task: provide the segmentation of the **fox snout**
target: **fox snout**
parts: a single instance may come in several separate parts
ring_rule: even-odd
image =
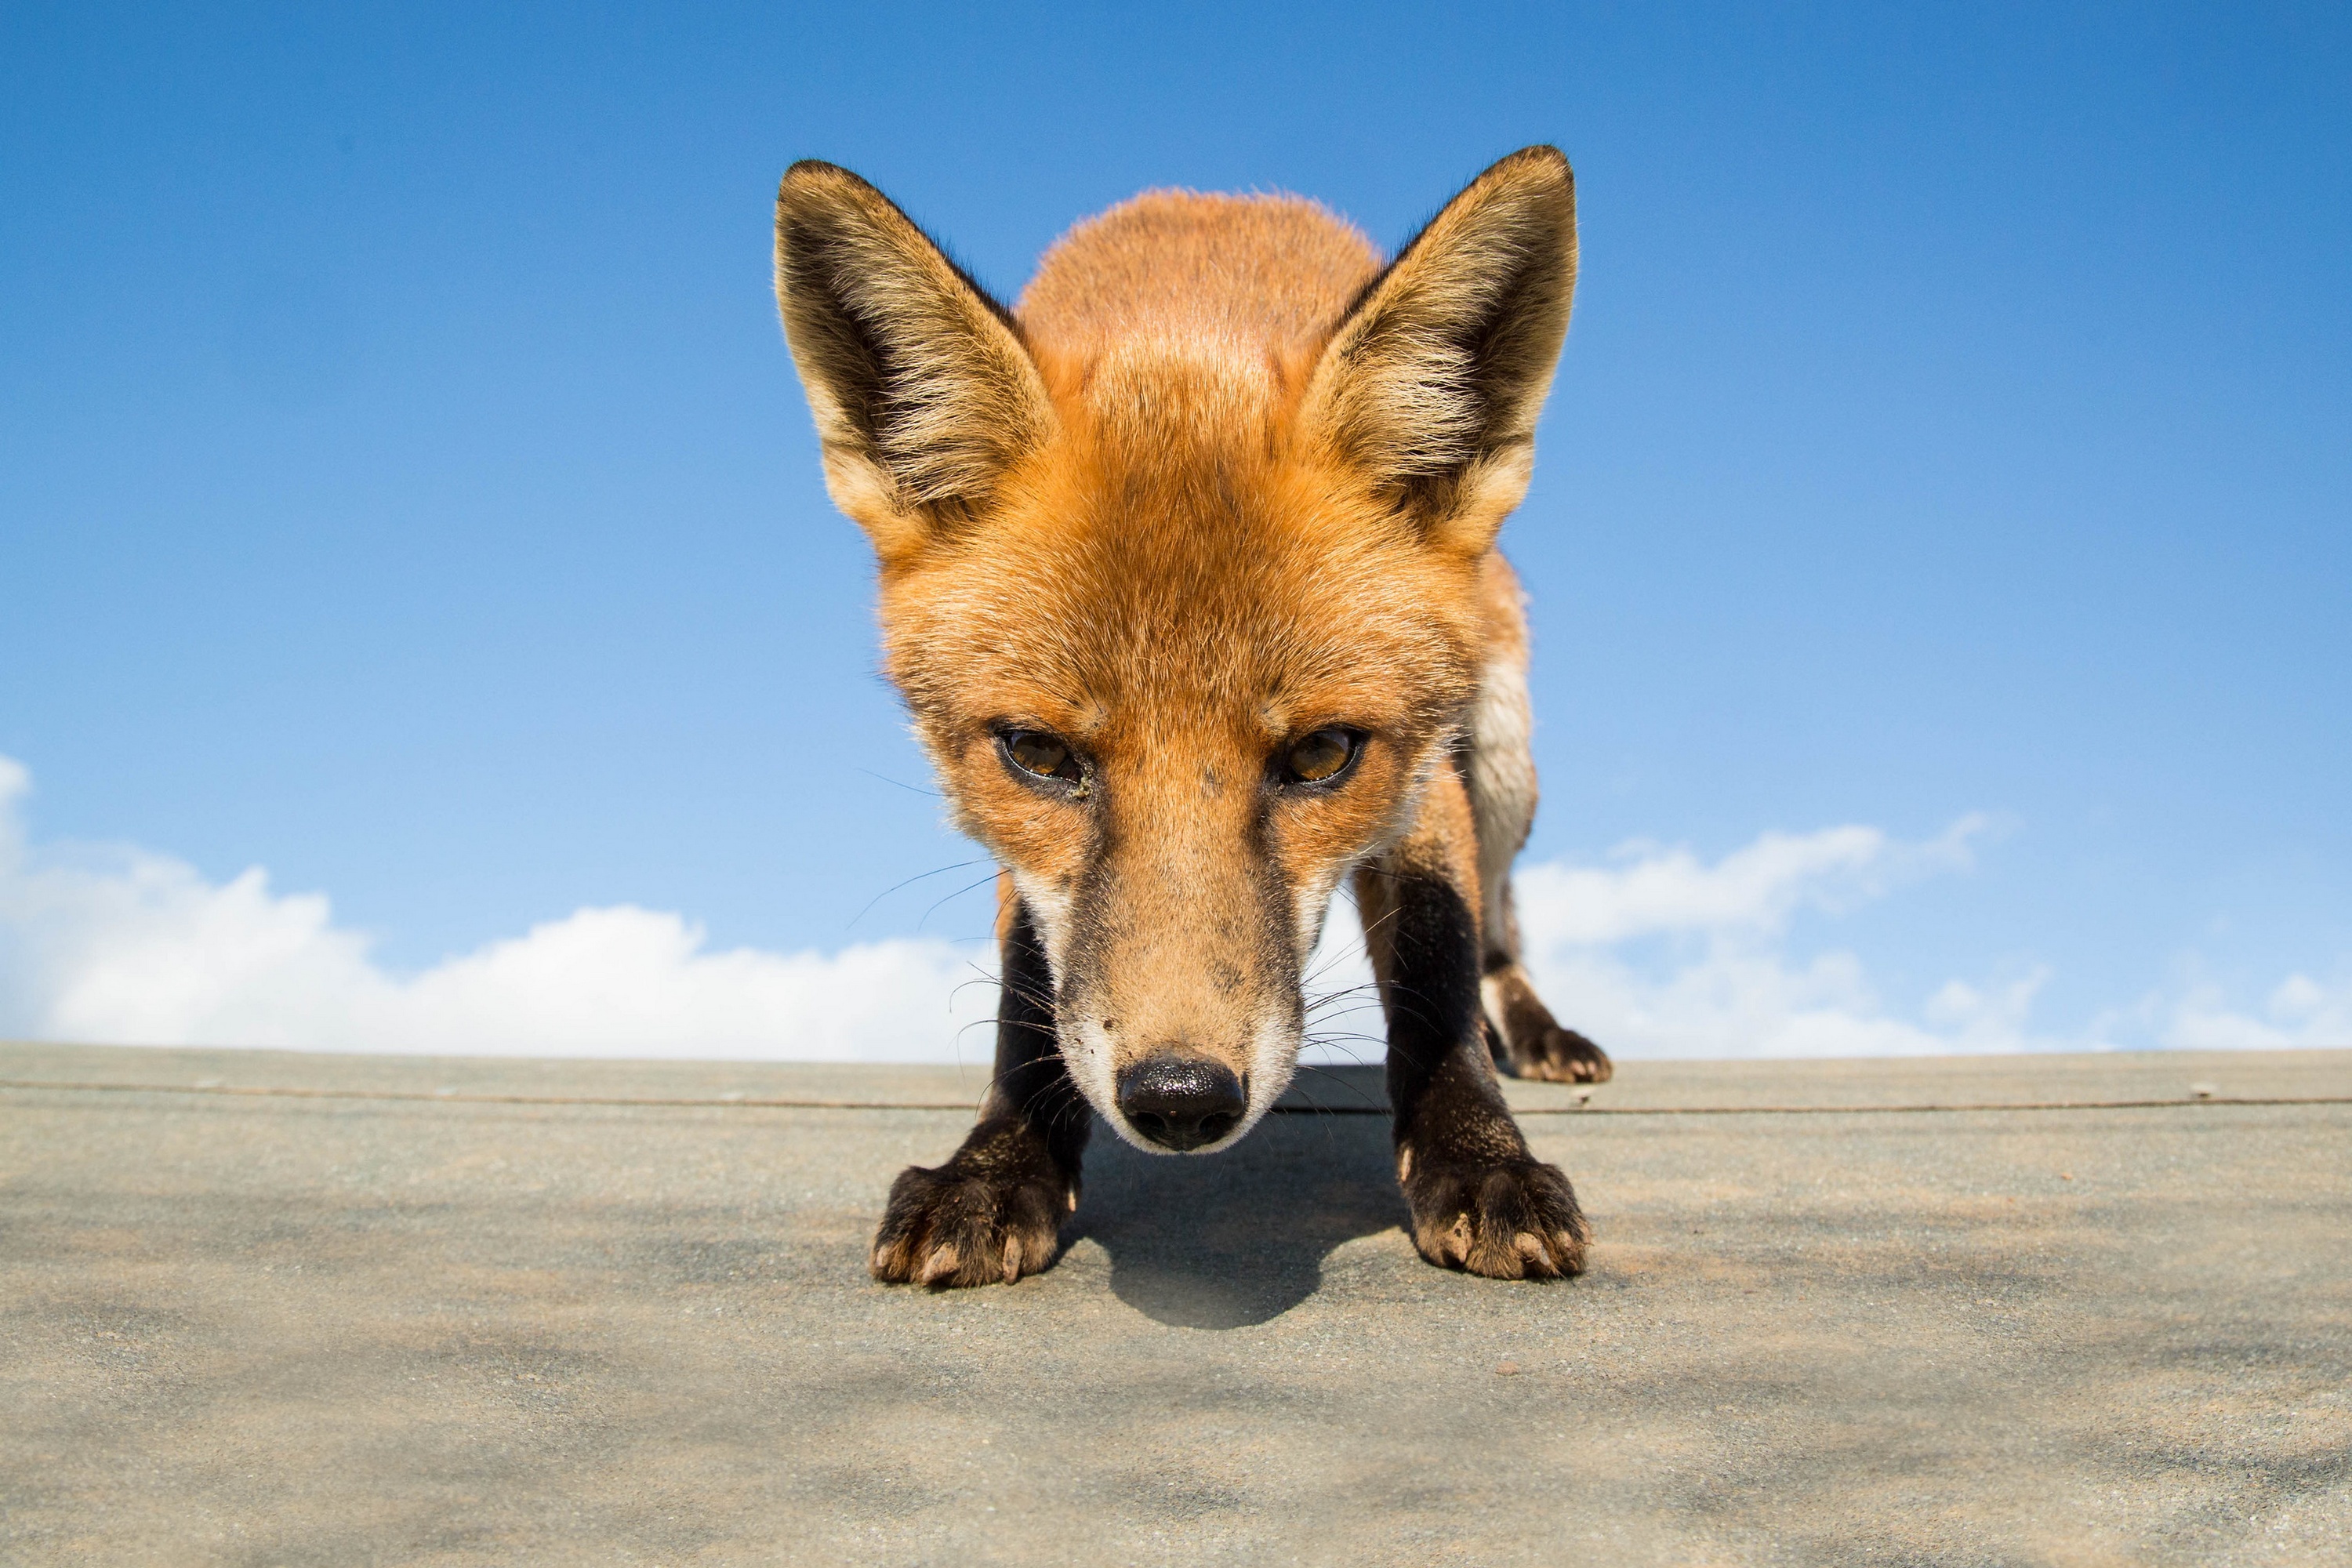
[[[1191,836],[1185,868],[1152,855],[1142,865],[1101,865],[1045,941],[1061,972],[1056,987],[1056,1034],[1078,1089],[1123,1140],[1150,1152],[1188,1153],[1219,1149],[1247,1131],[1282,1092],[1292,1076],[1304,1028],[1297,942],[1285,910],[1286,889],[1265,877],[1219,876],[1213,868],[1216,848],[1229,868],[1246,860],[1247,840],[1237,826],[1224,846],[1213,836]]]

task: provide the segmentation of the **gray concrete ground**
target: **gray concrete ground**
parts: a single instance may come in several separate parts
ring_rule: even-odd
[[[2352,1563],[2352,1053],[1627,1067],[1580,1112],[1563,1089],[1514,1084],[1537,1150],[1571,1173],[1600,1234],[1588,1276],[1553,1286],[1484,1282],[1428,1268],[1403,1239],[1381,1116],[1288,1114],[1210,1160],[1150,1160],[1101,1139],[1065,1261],[1020,1286],[940,1295],[870,1283],[862,1251],[895,1170],[947,1154],[981,1084],[950,1069],[470,1061],[0,1046],[0,1079],[158,1088],[0,1089],[0,1561],[110,1563]],[[1376,1079],[1320,1074],[1307,1093],[1335,1107],[1377,1097]],[[860,1101],[865,1109],[760,1106],[762,1098]],[[535,1097],[718,1103],[532,1103]]]

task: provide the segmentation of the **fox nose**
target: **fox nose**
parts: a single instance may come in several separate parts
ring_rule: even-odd
[[[1147,1141],[1173,1151],[1189,1151],[1214,1142],[1231,1131],[1247,1108],[1244,1083],[1228,1068],[1205,1058],[1161,1050],[1121,1070],[1118,1081],[1118,1105],[1130,1125]]]

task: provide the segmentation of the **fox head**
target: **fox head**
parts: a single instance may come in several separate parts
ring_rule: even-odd
[[[1304,1030],[1302,974],[1339,880],[1412,825],[1425,783],[1455,760],[1489,650],[1487,553],[1528,480],[1536,421],[1568,323],[1577,261],[1572,174],[1558,151],[1536,146],[1505,159],[1470,184],[1386,267],[1359,232],[1297,198],[1147,194],[1066,236],[1013,311],[994,301],[879,191],[835,165],[795,164],[778,195],[776,280],[783,323],[817,425],[829,492],[876,548],[886,661],[961,826],[1004,867],[1047,955],[1059,1048],[1074,1080],[1119,1135],[1144,1149],[1210,1151],[1242,1136],[1289,1082]]]

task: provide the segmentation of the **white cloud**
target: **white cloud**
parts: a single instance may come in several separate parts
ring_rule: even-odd
[[[2284,979],[2266,998],[2260,1017],[2231,1011],[2220,987],[2210,983],[2194,984],[2168,1009],[2161,1037],[2165,1045],[2181,1049],[2271,1049],[2352,1046],[2352,973],[2341,976],[2330,985],[2297,972]]]
[[[1532,950],[1613,942],[1653,934],[1731,931],[1776,931],[1800,905],[1836,910],[1879,895],[1898,881],[1969,867],[1971,840],[1984,835],[1987,819],[1974,815],[1958,820],[1936,839],[1920,845],[1900,845],[1875,827],[1844,826],[1805,835],[1769,832],[1709,867],[1686,849],[1631,843],[1615,852],[1618,869],[1542,864],[1524,868],[1514,880],[1524,939]]]
[[[1874,827],[1848,825],[1801,835],[1769,832],[1710,865],[1685,849],[1629,845],[1616,853],[1614,868],[1538,867],[1516,884],[1528,967],[1564,1020],[1627,1056],[1772,1057],[1877,1056],[2030,1049],[2053,1044],[2026,1033],[2026,1016],[2042,975],[1978,987],[1954,979],[1912,1009],[1893,1005],[1878,994],[1856,955],[1836,949],[1799,957],[1789,951],[1789,918],[1800,909],[1842,913],[1914,880],[1969,870],[1987,821],[1970,815],[1924,843],[1901,842]]]
[[[702,931],[676,914],[624,906],[583,910],[404,978],[374,964],[364,935],[336,927],[324,896],[276,894],[259,868],[215,885],[182,861],[136,850],[68,856],[27,847],[19,812],[30,781],[20,764],[0,757],[0,1037],[145,1044],[206,1044],[379,1051],[840,1060],[987,1060],[993,1040],[985,1027],[995,1000],[969,952],[939,939],[883,941],[827,954],[707,950]]]
[[[366,935],[335,925],[323,895],[277,893],[258,868],[215,884],[181,860],[136,849],[79,853],[28,845],[20,816],[30,776],[0,756],[0,1037],[445,1053],[985,1062],[992,1048],[993,953],[930,938],[876,942],[829,953],[709,949],[702,930],[677,914],[625,906],[582,910],[411,975],[393,973],[373,961]],[[1833,917],[1922,879],[1966,872],[1986,824],[1972,816],[1924,842],[1906,843],[1867,826],[1768,835],[1710,863],[1685,848],[1630,844],[1598,867],[1549,863],[1522,868],[1517,889],[1530,970],[1558,1015],[1623,1058],[1893,1055],[2147,1045],[2266,1047],[2352,1042],[2352,980],[2289,975],[2256,1013],[2234,1012],[2220,986],[2184,981],[2074,1032],[2037,1029],[2031,1016],[2048,970],[1946,983],[1917,998],[1883,996],[1856,954],[1836,947],[1801,952],[1789,928],[1800,910]],[[1351,911],[1343,904],[1333,919],[1312,989],[1320,994],[1367,987],[1318,1018],[1320,1058],[1379,1060],[1379,1018]]]
[[[2045,964],[1975,979],[1949,978],[1916,1000],[1883,995],[1854,952],[1835,947],[1801,952],[1788,932],[1791,916],[1802,909],[1836,916],[1922,879],[1967,872],[1990,825],[1972,814],[1925,842],[1902,842],[1872,826],[1844,826],[1801,835],[1769,833],[1711,863],[1686,849],[1638,843],[1621,847],[1601,867],[1549,863],[1522,868],[1515,879],[1527,964],[1558,1017],[1625,1058],[1895,1056],[2147,1047],[2275,1048],[2352,1044],[2352,978],[2327,986],[2298,973],[2277,987],[2258,1016],[2232,1010],[2221,987],[2209,984],[2173,984],[2074,1029],[2036,1024],[2034,1004],[2053,973]],[[1325,1059],[1378,1059],[1378,1011],[1360,1005],[1337,1009]],[[1333,992],[1369,982],[1369,973],[1347,950],[1360,940],[1353,920],[1336,917],[1327,936],[1318,984]]]

